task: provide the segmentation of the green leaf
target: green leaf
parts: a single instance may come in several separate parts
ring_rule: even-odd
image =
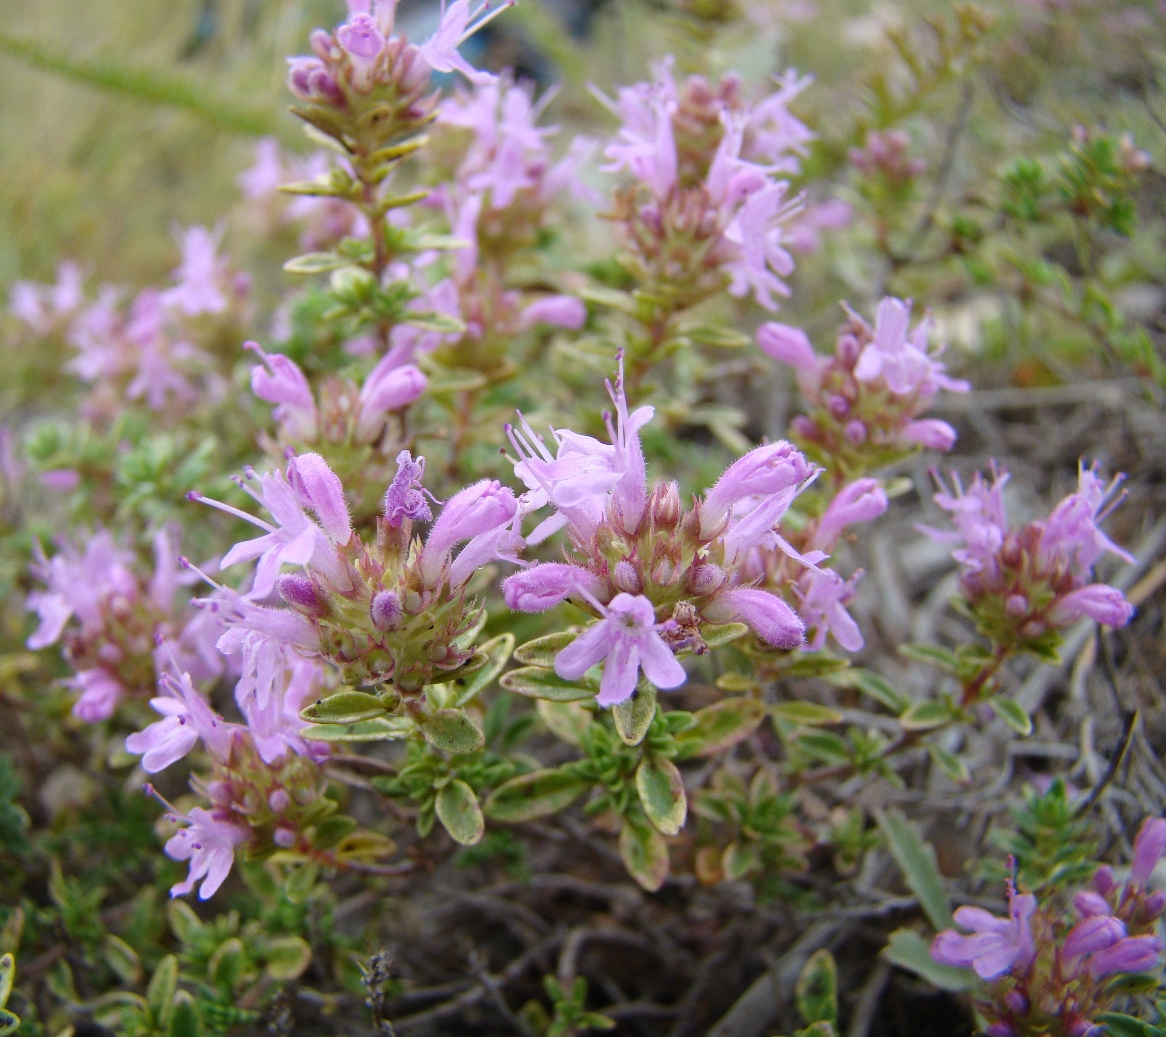
[[[735,349],[744,348],[752,344],[752,337],[733,328],[720,325],[699,325],[681,329],[681,334],[685,335],[695,343],[716,348],[731,348]]]
[[[1094,1016],[1093,1021],[1104,1025],[1111,1037],[1161,1037],[1163,1031],[1160,1027],[1123,1013],[1105,1012]]]
[[[924,644],[908,643],[899,646],[899,653],[911,659],[948,673],[955,674],[960,666],[960,659],[952,652],[939,646]]]
[[[745,623],[733,623],[715,624],[702,627],[700,636],[708,648],[713,649],[732,643],[749,633],[749,628]]]
[[[128,65],[120,58],[81,58],[37,40],[0,32],[0,50],[20,59],[37,68],[83,83],[153,103],[185,110],[219,126],[241,134],[259,136],[278,133],[279,125],[275,111],[249,108],[211,89],[207,82],[162,69]]]
[[[290,870],[284,882],[284,894],[291,903],[302,904],[316,884],[319,872],[319,866],[314,862],[307,862],[296,866]]]
[[[5,1008],[0,1008],[0,1037],[5,1037],[16,1032],[21,1026],[21,1018]]]
[[[496,820],[513,823],[527,821],[552,814],[564,809],[590,788],[590,783],[565,771],[557,769],[543,769],[511,779],[500,786],[489,796],[484,805],[485,814]]]
[[[944,965],[934,961],[930,953],[930,943],[912,929],[899,929],[892,933],[882,955],[893,964],[922,977],[940,989],[956,992],[970,990],[978,984],[978,978],[971,969]]]
[[[838,1037],[836,1028],[833,1022],[820,1020],[809,1025],[798,1032],[797,1037]]]
[[[587,727],[593,722],[591,711],[576,703],[566,703],[538,700],[535,705],[539,717],[550,731],[557,737],[571,745],[580,745]]]
[[[687,812],[687,803],[684,784],[680,771],[670,759],[652,754],[644,757],[636,769],[635,782],[641,803],[648,818],[656,828],[666,835],[676,835],[684,825]]]
[[[301,718],[309,723],[328,724],[352,724],[383,716],[388,712],[375,696],[354,690],[346,690],[318,701],[304,708],[300,714]]]
[[[662,834],[651,825],[638,823],[625,818],[619,837],[619,851],[626,868],[635,881],[650,893],[660,889],[668,875],[670,866],[667,845]]]
[[[403,739],[416,729],[412,720],[406,717],[387,716],[350,724],[312,724],[298,732],[306,739],[334,743],[384,741],[393,741]]]
[[[902,727],[909,731],[918,731],[927,730],[943,726],[952,720],[951,710],[947,702],[927,701],[914,704],[899,717],[899,721]]]
[[[762,863],[756,851],[746,843],[735,840],[726,847],[722,855],[722,868],[726,878],[735,881],[740,879],[753,872],[760,870]]]
[[[0,1007],[6,1005],[13,989],[15,977],[15,956],[11,953],[5,953],[0,959]]]
[[[328,272],[350,264],[350,260],[333,252],[310,252],[294,258],[284,263],[283,270],[288,273],[307,274],[314,274]]]
[[[770,707],[771,714],[779,721],[799,726],[824,726],[840,723],[844,718],[840,712],[824,705],[807,701],[788,701]]]
[[[866,669],[854,668],[828,678],[833,683],[839,686],[854,688],[877,701],[896,714],[901,713],[911,705],[911,701],[879,674]]]
[[[194,1002],[186,992],[179,992],[176,998],[168,1032],[169,1037],[202,1037],[202,1030],[199,1016]]]
[[[166,909],[169,925],[176,938],[185,946],[189,946],[197,941],[201,936],[205,928],[204,924],[185,900],[171,899],[167,905]]]
[[[718,754],[741,742],[756,730],[766,714],[766,707],[761,701],[751,698],[733,698],[702,708],[693,714],[695,722],[693,726],[675,736],[679,760]]]
[[[822,1022],[835,1023],[837,1019],[837,971],[834,958],[828,950],[820,949],[809,958],[798,979],[795,990],[795,998],[800,1014],[807,1024]]]
[[[408,311],[404,317],[404,323],[423,331],[431,332],[444,335],[458,335],[466,332],[466,325],[458,318],[440,312],[422,312]]]
[[[307,968],[311,961],[312,953],[309,944],[302,938],[294,935],[280,937],[272,940],[264,947],[265,969],[268,976],[276,981],[287,982],[299,978]]]
[[[542,667],[546,669],[552,669],[556,655],[574,640],[577,635],[572,632],[561,632],[541,637],[519,646],[514,652],[514,657],[517,661],[526,665]]]
[[[626,745],[633,746],[640,744],[645,736],[655,715],[657,703],[655,689],[642,679],[633,697],[612,707],[612,717],[618,735]]]
[[[514,650],[515,638],[512,633],[507,632],[486,642],[479,647],[477,654],[484,655],[487,661],[481,668],[465,679],[456,697],[454,704],[459,707],[466,705],[493,682],[502,671]]]
[[[178,972],[178,961],[176,955],[166,955],[155,969],[146,990],[146,999],[153,1017],[163,1029],[167,1026],[172,1015],[174,998],[177,990]]]
[[[560,677],[552,670],[537,666],[528,666],[505,673],[500,681],[500,685],[507,690],[527,697],[558,702],[582,701],[595,698],[598,692],[598,684],[586,677],[571,682]]]
[[[132,986],[140,980],[142,972],[141,962],[136,952],[121,938],[113,934],[107,934],[104,943],[104,953],[107,962],[124,984]]]
[[[464,754],[477,751],[485,746],[485,738],[483,733],[461,709],[442,709],[426,719],[421,729],[426,741],[436,748],[452,754]]]
[[[311,839],[313,849],[323,850],[332,848],[356,829],[358,823],[352,818],[343,814],[333,814],[316,823]]]
[[[467,783],[459,779],[454,779],[438,791],[435,804],[437,817],[450,835],[461,845],[473,845],[480,840],[484,831],[484,819],[474,791]]]
[[[1033,729],[1031,719],[1023,708],[1013,700],[997,696],[987,700],[988,704],[996,715],[1021,736],[1029,736]]]
[[[214,986],[225,993],[234,991],[242,979],[246,961],[246,953],[242,941],[236,937],[231,937],[220,944],[208,961],[207,972]]]
[[[929,745],[928,751],[932,759],[942,772],[953,781],[961,784],[968,781],[969,773],[964,761],[957,755],[936,745]]]
[[[628,293],[598,285],[590,285],[584,287],[578,294],[586,301],[621,310],[628,313],[635,313],[637,307],[634,298]]]
[[[900,868],[909,887],[918,899],[921,907],[936,931],[947,929],[954,925],[943,878],[938,869],[933,848],[922,840],[914,827],[900,813],[892,811],[876,811],[876,819],[887,841],[888,847]]]

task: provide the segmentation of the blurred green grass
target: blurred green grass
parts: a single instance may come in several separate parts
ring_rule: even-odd
[[[175,265],[176,251],[170,232],[173,224],[215,223],[238,199],[234,176],[250,162],[255,137],[194,111],[87,84],[67,75],[36,68],[27,60],[0,49],[0,286],[22,276],[48,280],[61,257],[75,257],[96,280],[141,283],[153,280]],[[341,5],[333,0],[62,0],[0,0],[0,28],[9,39],[34,41],[52,53],[121,71],[146,70],[161,84],[171,78],[202,96],[260,116],[287,139],[296,140],[293,120],[285,113],[284,56],[301,48],[312,25],[329,23]]]

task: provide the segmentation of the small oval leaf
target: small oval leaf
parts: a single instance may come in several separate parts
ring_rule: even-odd
[[[465,712],[459,709],[444,709],[438,711],[425,720],[421,729],[426,740],[434,747],[453,754],[465,754],[480,750],[485,744],[485,737],[482,731],[473,723]]]
[[[585,677],[575,681],[569,681],[560,677],[552,670],[537,666],[529,666],[509,672],[501,678],[500,683],[504,689],[527,697],[558,702],[582,701],[594,698],[599,690],[596,684]]]
[[[655,689],[642,679],[634,697],[612,707],[612,715],[616,730],[623,742],[630,746],[638,745],[644,738],[655,715],[657,702]]]
[[[817,703],[805,701],[788,701],[772,706],[770,711],[776,720],[799,726],[825,726],[840,723],[845,718],[839,711]]]
[[[297,979],[307,968],[311,960],[311,949],[307,942],[298,936],[285,936],[273,940],[265,947],[266,973],[273,979],[279,981],[289,981]]]
[[[687,812],[687,802],[683,780],[680,771],[672,761],[664,757],[652,755],[644,758],[636,770],[635,781],[641,803],[648,818],[656,828],[666,835],[676,835],[684,825]]]
[[[352,724],[383,716],[388,712],[374,696],[354,690],[346,690],[318,701],[304,708],[300,714],[301,718],[309,723],[320,724]]]
[[[1013,700],[1001,697],[995,697],[988,700],[988,704],[996,715],[1021,736],[1027,736],[1031,734],[1033,728],[1031,719],[1023,708]]]
[[[667,844],[662,834],[649,824],[635,823],[625,817],[619,838],[619,848],[622,860],[633,879],[647,891],[654,892],[660,889],[669,874],[670,867]]]
[[[561,769],[540,770],[511,779],[495,790],[485,802],[484,809],[487,816],[500,821],[514,823],[532,820],[555,813],[567,807],[590,787],[589,783]]]
[[[519,646],[514,652],[514,658],[520,663],[530,666],[538,666],[548,669],[552,668],[555,656],[578,636],[572,632],[560,632],[541,637]]]
[[[766,707],[761,701],[751,698],[732,698],[701,709],[694,714],[695,725],[675,736],[679,759],[718,754],[741,742],[756,730],[766,713]]]
[[[467,783],[459,779],[454,779],[438,791],[435,804],[437,817],[450,835],[461,845],[472,845],[480,840],[484,831],[484,819],[474,791]]]

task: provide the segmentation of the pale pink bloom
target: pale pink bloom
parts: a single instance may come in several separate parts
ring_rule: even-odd
[[[848,580],[844,580],[831,569],[809,571],[802,576],[796,589],[800,602],[799,612],[807,627],[815,632],[808,646],[811,651],[822,650],[828,633],[843,649],[855,653],[863,647],[864,641],[858,626],[845,607],[853,597],[854,586],[861,573],[857,573]]]
[[[266,366],[252,367],[251,384],[253,393],[262,400],[276,404],[272,414],[288,437],[306,442],[314,441],[318,433],[318,416],[314,397],[306,376],[294,361],[280,353],[269,354],[253,341],[244,342],[244,348],[255,352]]]
[[[1009,918],[998,918],[981,908],[966,906],[958,908],[954,914],[955,921],[961,926],[972,931],[972,935],[963,935],[950,928],[936,935],[931,947],[931,957],[940,964],[964,967],[971,966],[981,979],[994,979],[1010,971],[1020,976],[1035,958],[1035,947],[1030,922],[1036,909],[1036,898],[1030,894],[1011,893],[1009,899]]]
[[[256,144],[254,164],[237,176],[236,180],[245,198],[253,201],[268,197],[276,193],[285,180],[285,176],[279,143],[275,137],[263,137]]]
[[[186,815],[177,815],[179,819],[187,821],[189,827],[181,830],[169,839],[165,846],[165,853],[174,860],[191,862],[187,879],[171,887],[171,897],[191,893],[196,883],[202,880],[198,899],[207,900],[217,891],[230,872],[234,859],[234,848],[248,838],[248,831],[241,826],[216,818],[214,814],[201,807],[195,807]]]
[[[541,612],[560,604],[573,594],[582,593],[597,597],[605,592],[606,588],[603,582],[589,570],[573,564],[547,562],[508,576],[501,584],[504,600],[512,610],[527,612]]]
[[[719,595],[711,606],[705,609],[705,618],[715,622],[741,621],[748,625],[761,640],[776,647],[791,649],[800,645],[804,640],[805,627],[802,621],[788,604],[771,592],[756,588],[734,588]]]
[[[605,607],[594,601],[604,617],[581,634],[556,656],[554,666],[556,673],[565,680],[579,680],[589,668],[602,662],[604,667],[597,702],[604,707],[624,702],[634,694],[641,668],[646,678],[659,688],[667,689],[679,686],[686,680],[685,671],[658,632],[668,625],[656,623],[652,603],[643,596],[620,593]]]
[[[1096,473],[1096,465],[1086,468],[1083,463],[1079,467],[1079,489],[1059,503],[1045,522],[1041,534],[1039,551],[1043,561],[1047,562],[1059,557],[1069,561],[1081,573],[1088,573],[1105,552],[1113,553],[1130,565],[1135,561],[1134,557],[1116,545],[1096,525],[1105,518],[1122,499],[1117,493],[1122,480],[1121,475],[1105,486]]]
[[[431,528],[420,557],[421,574],[429,585],[435,585],[447,563],[450,587],[458,587],[467,580],[477,568],[496,558],[514,561],[517,551],[526,545],[512,528],[518,515],[518,503],[512,491],[494,480],[482,480],[458,492],[448,501]],[[448,562],[455,545],[468,540],[454,561]]]
[[[488,83],[495,78],[491,73],[474,69],[458,51],[459,45],[494,15],[478,18],[489,4],[484,3],[475,11],[471,11],[470,0],[455,0],[455,2],[444,8],[439,26],[433,36],[418,48],[420,55],[433,71],[445,73],[458,71],[474,84]]]
[[[813,82],[813,76],[798,77],[796,70],[788,69],[781,78],[774,77],[779,88],[748,111],[749,154],[768,164],[776,171],[797,174],[800,170],[799,158],[808,155],[808,143],[815,138],[809,128],[789,111],[789,104]]]
[[[227,723],[212,710],[209,704],[194,687],[189,674],[184,674],[178,680],[165,673],[159,683],[164,694],[151,699],[151,706],[164,718],[127,737],[125,744],[127,752],[143,756],[142,766],[149,774],[158,773],[188,754],[200,739],[212,755],[223,761],[228,760],[237,726]]]
[[[825,551],[831,551],[849,525],[869,521],[881,515],[887,510],[889,500],[876,479],[864,478],[855,481],[840,489],[823,513],[811,535],[808,547]]]
[[[319,760],[326,758],[329,751],[327,743],[305,740],[300,733],[308,724],[300,718],[300,710],[321,696],[325,671],[318,662],[285,652],[273,693],[261,702],[258,696],[246,695],[238,701],[255,745],[265,763],[274,764],[289,752]]]
[[[357,421],[356,436],[361,442],[371,442],[381,434],[388,414],[402,410],[417,400],[425,391],[429,380],[415,364],[400,364],[390,352],[379,361],[366,378],[360,392],[360,407]]]
[[[179,284],[163,293],[164,305],[175,307],[192,316],[204,313],[220,313],[227,308],[227,299],[221,287],[228,277],[226,261],[218,256],[217,252],[224,232],[221,226],[214,231],[199,225],[187,228],[181,237],[182,263],[174,273]]]
[[[787,296],[790,290],[782,279],[792,274],[794,267],[793,259],[784,247],[785,238],[782,224],[797,210],[799,203],[786,201],[787,185],[783,182],[771,182],[748,196],[724,232],[724,240],[735,247],[735,254],[723,267],[730,277],[729,293],[737,298],[752,293],[758,304],[771,311],[777,309],[776,295]]]
[[[125,693],[123,686],[106,670],[98,668],[78,672],[67,683],[81,694],[72,708],[72,714],[82,721],[88,723],[96,723],[106,720],[112,715]]]
[[[399,527],[407,519],[411,521],[432,521],[432,511],[426,498],[427,494],[422,484],[425,468],[425,458],[419,456],[415,461],[408,450],[402,450],[396,458],[398,469],[386,492],[384,503],[384,512],[386,520],[391,527]]]
[[[878,306],[872,341],[862,350],[853,373],[859,381],[870,382],[881,378],[891,392],[896,395],[934,396],[940,389],[959,392],[970,391],[967,381],[950,379],[944,372],[944,365],[934,358],[943,350],[929,351],[929,339],[932,325],[929,317],[924,317],[913,329],[909,330],[911,302],[887,297]]]

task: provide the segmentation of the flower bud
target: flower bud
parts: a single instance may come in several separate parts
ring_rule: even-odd
[[[564,295],[554,295],[535,301],[524,309],[521,316],[522,327],[527,328],[539,323],[576,330],[582,326],[586,319],[586,307],[581,299]]]
[[[702,596],[714,593],[724,582],[726,573],[718,566],[711,563],[699,563],[690,567],[686,576],[686,585],[690,593],[698,596]]]
[[[291,803],[291,799],[286,790],[279,788],[270,793],[268,799],[268,804],[271,810],[277,813],[281,813],[289,807]]]
[[[1090,916],[1077,923],[1066,937],[1062,947],[1062,953],[1067,960],[1104,950],[1114,945],[1126,935],[1125,925],[1119,920],[1107,914]]]
[[[292,829],[282,826],[276,828],[273,833],[273,841],[281,848],[290,848],[296,843],[296,833]]]
[[[1134,856],[1130,872],[1130,884],[1136,886],[1144,886],[1166,850],[1166,818],[1154,817],[1145,820],[1135,840],[1134,849]]]
[[[1109,902],[1098,893],[1091,891],[1081,891],[1076,894],[1073,901],[1075,909],[1082,918],[1097,916],[1109,915],[1111,910]]]
[[[375,593],[370,606],[370,614],[373,624],[379,631],[386,632],[394,629],[400,624],[402,613],[399,597],[395,591],[383,590]]]
[[[287,604],[298,612],[309,617],[317,618],[323,615],[326,610],[317,593],[313,582],[305,575],[294,573],[286,573],[280,575],[275,582],[276,589]]]
[[[582,589],[596,597],[602,596],[606,588],[593,573],[578,566],[562,563],[542,563],[507,577],[502,583],[503,596],[508,607],[517,611],[528,612],[542,612],[563,602],[572,594]]]
[[[805,332],[801,329],[773,321],[762,324],[757,333],[756,338],[758,347],[768,355],[801,371],[814,372],[821,366],[822,360],[816,354]]]
[[[1112,869],[1107,865],[1102,865],[1095,873],[1093,879],[1093,884],[1095,889],[1101,896],[1106,897],[1116,888],[1116,882],[1113,875]]]
[[[679,524],[682,510],[678,487],[675,482],[664,483],[659,481],[654,487],[648,503],[649,514],[654,528],[658,530],[672,530]]]
[[[611,569],[611,579],[613,584],[619,591],[635,595],[640,593],[643,588],[642,578],[636,565],[627,559],[622,559]]]
[[[856,419],[846,423],[843,431],[846,439],[851,443],[855,445],[860,445],[866,440],[867,434],[866,426],[860,421]]]
[[[289,470],[294,469],[298,489],[302,490],[328,535],[337,545],[346,545],[350,539],[352,532],[351,522],[343,487],[339,479],[320,455],[315,453],[299,455],[289,465]]]

